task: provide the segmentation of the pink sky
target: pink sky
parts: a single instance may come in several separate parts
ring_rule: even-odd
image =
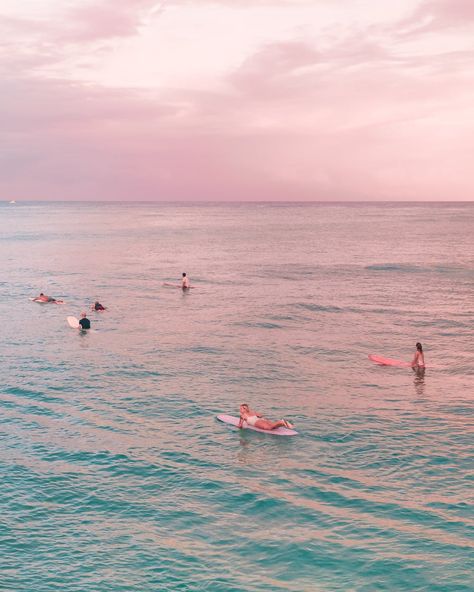
[[[470,0],[399,0],[393,3],[367,0],[45,0],[2,0],[0,11],[0,200],[35,200],[473,200],[474,176],[470,173],[474,159],[474,1]]]

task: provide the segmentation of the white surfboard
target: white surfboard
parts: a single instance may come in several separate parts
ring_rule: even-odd
[[[80,328],[79,320],[76,317],[72,316],[68,316],[67,319],[67,321],[70,327],[76,329]]]
[[[273,435],[284,436],[290,436],[297,435],[298,432],[289,428],[281,427],[271,430],[264,430],[257,427],[251,426],[244,422],[243,429],[247,429],[255,431],[262,433]],[[222,422],[237,427],[239,423],[239,418],[237,417],[224,414],[220,414],[222,415],[217,415],[217,419]]]

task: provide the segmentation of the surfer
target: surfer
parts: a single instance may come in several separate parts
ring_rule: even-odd
[[[250,409],[248,404],[240,404],[240,420],[238,426],[241,430],[245,421],[249,426],[256,427],[263,430],[272,430],[279,427],[294,428],[291,423],[284,419],[275,422],[264,418],[263,416]]]
[[[55,298],[45,295],[43,294],[45,293],[39,293],[41,294],[33,299],[33,300],[37,302],[43,302],[47,303],[51,302],[56,303],[61,303],[64,301],[60,300],[56,300]]]
[[[87,330],[91,328],[91,324],[89,319],[87,318],[86,313],[87,312],[82,312],[82,317],[79,321],[79,323],[81,330]]]
[[[107,309],[98,301],[97,300],[91,308],[91,310],[98,311],[104,311]]]
[[[416,350],[411,366],[415,369],[424,369],[425,367],[424,355],[421,342],[417,342],[416,345]]]
[[[182,289],[185,290],[190,288],[189,278],[187,276],[185,272],[183,272],[182,275]]]

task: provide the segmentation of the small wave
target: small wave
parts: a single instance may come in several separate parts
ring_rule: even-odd
[[[405,273],[409,274],[424,273],[432,273],[450,275],[456,274],[457,275],[461,274],[471,277],[474,275],[473,269],[457,266],[435,265],[430,267],[417,265],[397,263],[387,263],[383,264],[374,264],[366,266],[363,268],[369,271],[380,271]]]
[[[302,303],[297,303],[293,306],[314,312],[324,312],[335,313],[348,312],[346,311],[353,312],[359,312],[359,309],[352,309],[344,308],[336,306],[316,304]]]
[[[275,323],[267,322],[237,322],[239,323],[235,323],[235,325],[246,327],[258,328],[267,329],[281,329],[284,327],[283,326]]]
[[[392,264],[388,263],[386,264],[375,264],[366,266],[365,269],[372,271],[382,271],[412,273],[424,273],[431,270],[430,269],[412,265],[400,264]]]

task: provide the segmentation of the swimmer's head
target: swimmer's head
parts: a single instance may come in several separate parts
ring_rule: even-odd
[[[86,314],[86,313],[87,312],[82,312],[81,315],[84,319],[87,315]]]
[[[247,404],[241,404],[240,407],[240,409],[248,412],[249,410],[249,405]]]
[[[416,345],[416,349],[420,352],[424,351],[422,349],[422,344],[419,342],[417,342]]]
[[[184,271],[182,274],[182,277],[186,277],[186,273]]]

